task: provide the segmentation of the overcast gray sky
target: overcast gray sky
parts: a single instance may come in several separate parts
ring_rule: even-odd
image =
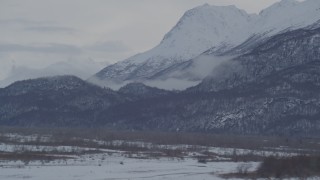
[[[250,13],[257,13],[262,9],[280,0],[0,0],[0,79],[4,77],[9,70],[13,63],[37,68],[46,66],[52,63],[59,61],[83,59],[92,59],[96,61],[107,61],[112,63],[126,58],[137,53],[150,49],[159,43],[163,37],[163,35],[171,29],[183,14],[187,10],[206,3],[213,5],[235,5],[239,8],[243,9]]]

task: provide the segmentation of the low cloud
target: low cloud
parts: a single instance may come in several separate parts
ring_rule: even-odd
[[[200,83],[200,82],[207,77],[214,77],[218,78],[227,71],[229,71],[231,59],[234,57],[230,56],[220,56],[204,55],[200,55],[200,56],[192,60],[189,65],[185,68],[176,68],[173,72],[154,80],[150,81],[143,82],[147,85],[163,89],[172,90],[183,90],[196,85]],[[223,66],[223,71],[222,69]]]
[[[11,19],[0,19],[0,25],[13,25],[30,26],[36,26],[43,25],[51,23],[52,22],[44,21],[37,21],[31,20],[20,18],[13,18]]]
[[[91,76],[87,81],[101,87],[105,87],[110,88],[114,90],[119,90],[119,89],[127,84],[132,83],[131,81],[125,81],[120,83],[118,82],[110,81],[106,80],[102,80],[94,76]]]
[[[8,43],[4,44],[0,44],[0,52],[6,53],[13,52],[19,52],[46,53],[57,53],[72,54],[79,53],[82,51],[81,48],[77,47],[77,46],[66,44],[53,43],[35,44],[29,44],[25,45],[19,44]]]
[[[195,86],[201,82],[201,80],[196,81],[180,79],[170,78],[169,79],[163,80],[158,80],[148,81],[144,82],[145,84],[149,86],[154,87],[161,89],[172,90],[184,90],[190,87]]]
[[[39,33],[39,32],[44,33],[73,33],[77,31],[76,29],[69,27],[62,26],[54,22],[46,21],[36,21],[20,18],[17,18],[13,19],[0,19],[0,26],[3,27],[13,27],[16,29],[24,31],[29,31]]]
[[[171,90],[184,90],[188,88],[196,85],[200,83],[202,81],[193,81],[178,79],[172,78],[168,78],[170,79],[163,80],[159,80],[141,81],[141,84],[142,83],[146,85],[151,87],[155,87],[160,89]],[[89,78],[88,81],[101,87],[106,87],[110,88],[114,90],[118,90],[122,87],[128,84],[133,83],[140,82],[140,81],[129,81],[117,82],[106,80],[102,80],[94,76],[93,76]]]
[[[176,68],[171,69],[164,74],[156,78],[158,79],[165,80],[169,78],[172,78],[191,81],[196,81],[201,80],[208,76],[210,76],[215,73],[219,67],[229,61],[234,57],[232,56],[220,56],[204,55],[200,55],[194,59],[180,65],[176,66],[174,67]]]
[[[131,50],[123,43],[119,41],[107,41],[105,42],[98,42],[92,45],[87,47],[89,49],[95,51],[113,52],[123,52]]]
[[[67,27],[53,26],[30,26],[32,27],[28,27],[24,28],[24,30],[31,31],[47,33],[72,33],[76,32],[76,30],[72,28]]]
[[[183,63],[182,67],[175,67],[172,72],[167,73],[150,80],[127,81],[119,82],[115,82],[111,80],[100,80],[99,78],[93,77],[89,79],[91,82],[100,86],[112,88],[112,89],[116,90],[125,85],[134,82],[141,82],[149,86],[169,90],[184,90],[190,87],[195,86],[202,82],[202,80],[208,77],[221,79],[227,76],[228,72],[232,72],[239,67],[238,65],[232,61],[233,56],[218,56],[206,55],[202,55],[189,62],[189,64],[186,68]]]
[[[77,46],[69,44],[55,43],[45,43],[27,44],[5,43],[0,44],[0,52],[6,53],[11,52],[24,52],[43,53],[55,53],[72,54],[76,54],[80,53],[84,51],[93,51],[106,52],[106,53],[110,52],[114,53],[122,52],[126,52],[130,50],[126,45],[122,43],[117,41],[116,42],[110,41],[112,42],[102,42],[104,43],[99,42],[92,45],[86,46]]]
[[[61,75],[74,75],[85,80],[86,79],[90,77],[104,66],[108,65],[105,63],[96,62],[96,61],[89,59],[85,60],[75,60],[61,61],[48,66],[44,68],[32,68],[25,66],[18,66],[12,65],[11,69],[6,78],[5,78],[1,80],[0,78],[0,88],[5,87],[16,81],[27,79],[32,79],[42,77]]]

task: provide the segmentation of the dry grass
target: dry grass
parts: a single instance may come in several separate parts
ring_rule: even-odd
[[[320,152],[320,140],[316,138],[298,138],[276,137],[250,136],[239,136],[215,134],[183,133],[146,132],[113,131],[104,129],[66,129],[22,128],[0,127],[0,143],[25,145],[44,146],[71,146],[75,147],[96,149],[96,153],[102,152],[98,149],[104,149],[119,150],[127,152],[128,156],[135,157],[131,154],[143,152],[150,155],[150,158],[168,157],[177,158],[183,158],[187,153],[194,152],[201,152],[203,155],[195,156],[200,162],[219,161],[249,162],[251,161],[262,161],[264,157],[253,153],[247,154],[236,154],[221,156],[223,159],[217,160],[217,155],[206,150],[207,147],[213,147],[240,148],[252,150],[252,152],[262,150],[266,147],[273,149],[280,147],[287,147],[283,151],[288,152],[296,152],[300,154],[314,154]],[[24,141],[19,141],[19,139],[9,138],[6,135],[10,133],[17,134],[24,136],[34,136],[34,138]],[[159,145],[176,145],[182,144],[189,145],[182,149],[174,149],[165,146],[159,147]],[[142,144],[128,143],[126,142],[137,142],[138,140]],[[70,152],[74,154],[79,155],[79,152]],[[44,137],[48,137],[48,140],[42,140]],[[82,152],[82,154],[91,153],[92,152]],[[114,143],[119,140],[123,143]],[[282,151],[277,148],[276,152]],[[296,150],[302,148],[304,150]],[[53,152],[47,155],[54,154]]]
[[[9,161],[17,161],[19,160],[25,162],[33,161],[37,161],[37,160],[49,162],[50,161],[61,159],[72,159],[72,157],[71,156],[63,155],[55,155],[46,153],[42,153],[38,152],[37,153],[33,152],[15,153],[7,153],[2,152],[4,153],[0,153],[0,160]]]
[[[106,129],[71,129],[59,128],[55,129],[35,128],[22,128],[0,127],[0,142],[10,141],[1,136],[1,134],[13,133],[17,133],[25,135],[31,135],[36,134],[40,136],[51,136],[53,141],[49,142],[38,142],[40,141],[27,142],[28,144],[35,143],[33,144],[40,143],[42,145],[48,145],[54,143],[53,145],[76,145],[86,147],[98,148],[97,144],[91,141],[85,141],[83,139],[109,141],[119,140],[128,141],[137,141],[150,142],[154,144],[163,144],[168,145],[183,144],[194,145],[194,147],[201,146],[228,147],[226,148],[242,148],[255,150],[259,150],[266,147],[273,148],[277,148],[281,146],[288,148],[283,151],[298,151],[295,149],[303,149],[307,151],[320,151],[320,138],[314,138],[282,137],[247,136],[233,135],[212,134],[190,133],[142,132],[114,131]],[[298,152],[304,153],[302,150]]]

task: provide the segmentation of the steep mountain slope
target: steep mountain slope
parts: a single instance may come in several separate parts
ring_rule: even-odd
[[[250,34],[244,29],[253,21],[253,17],[249,15],[244,11],[238,9],[234,6],[229,6],[223,7],[205,5],[197,7],[186,12],[176,25],[164,37],[160,44],[154,48],[142,54],[138,54],[123,61],[107,67],[95,75],[98,78],[104,80],[120,81],[145,79],[152,76],[158,72],[175,64],[186,61],[193,58],[213,46],[233,46],[245,40]]]
[[[132,57],[128,59],[107,67],[98,73],[91,80],[97,79],[106,82],[106,87],[110,82],[123,83],[126,81],[138,81],[153,85],[158,81],[164,81],[172,79],[195,82],[196,83],[184,83],[188,86],[193,85],[201,80],[212,72],[215,67],[216,61],[216,55],[226,54],[229,50],[228,57],[223,59],[231,59],[230,55],[237,56],[247,52],[254,46],[262,43],[272,36],[276,34],[309,26],[318,26],[320,18],[320,2],[316,0],[307,0],[303,2],[299,2],[294,0],[283,0],[267,8],[258,15],[253,14],[249,15],[245,12],[233,6],[223,7],[204,5],[187,11],[174,28],[170,32],[166,34],[162,42],[156,47],[144,53]],[[191,59],[199,66],[206,66],[209,61],[212,61],[209,65],[212,69],[204,73],[199,74],[198,68],[193,65],[186,67],[186,63]],[[203,55],[211,55],[211,59],[206,57],[202,64]],[[159,88],[166,88],[163,83],[159,83]],[[238,47],[241,43],[244,47]],[[237,49],[231,49],[237,46]],[[190,61],[189,65],[194,63]]]
[[[300,29],[276,35],[272,37],[262,44],[257,46],[248,53],[233,59],[227,62],[216,71],[214,75],[208,77],[196,87],[191,89],[198,91],[215,91],[235,87],[241,84],[252,81],[284,69],[310,62],[320,60],[320,28],[312,29],[307,28],[305,29]]]
[[[268,41],[260,45],[247,54],[235,59],[236,66],[232,65],[230,67],[242,67],[233,71],[227,66],[220,73],[230,70],[220,82],[218,77],[205,79],[200,85],[178,94],[159,98],[141,100],[115,106],[98,115],[99,123],[108,125],[109,123],[118,128],[132,129],[151,129],[177,131],[198,131],[231,133],[252,134],[319,135],[320,121],[320,46],[320,28],[316,29],[303,29],[287,32],[274,36]]]

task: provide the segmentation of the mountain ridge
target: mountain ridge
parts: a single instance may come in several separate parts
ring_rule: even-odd
[[[186,90],[173,92],[147,86],[139,82],[128,84],[117,91],[96,86],[75,77],[61,77],[38,79],[15,83],[10,86],[0,90],[0,125],[18,126],[73,127],[99,127],[135,131],[140,130],[157,131],[223,133],[232,134],[276,135],[291,136],[314,136],[319,137],[320,133],[320,28],[317,24],[296,29],[288,29],[275,34],[256,43],[256,38],[234,48],[233,52],[238,54],[228,59],[223,59],[220,65],[207,67],[215,69],[197,85]],[[163,73],[165,75],[177,69],[181,69],[181,73],[175,76],[183,75],[199,63],[201,71],[206,71],[202,63],[221,56],[207,51],[196,60],[192,59],[177,65]],[[307,6],[311,4],[318,1],[309,0]],[[225,57],[222,51],[221,57]]]
[[[253,44],[258,43],[274,35],[288,31],[319,24],[320,14],[320,3],[314,0],[307,0],[303,2],[299,2],[294,0],[287,1],[283,0],[263,10],[258,14],[249,14],[233,6],[213,6],[206,4],[187,11],[178,22],[164,37],[158,46],[144,53],[141,53],[118,63],[108,66],[96,74],[92,80],[97,79],[101,82],[106,82],[104,85],[115,83],[120,84],[124,84],[137,81],[152,84],[152,80],[161,80],[175,78],[168,74],[157,79],[157,74],[180,64],[196,58],[204,52],[210,51],[210,54],[220,54],[231,50],[251,38]],[[163,50],[162,47],[168,47]],[[193,53],[190,54],[190,48]],[[239,51],[237,55],[243,52]]]

